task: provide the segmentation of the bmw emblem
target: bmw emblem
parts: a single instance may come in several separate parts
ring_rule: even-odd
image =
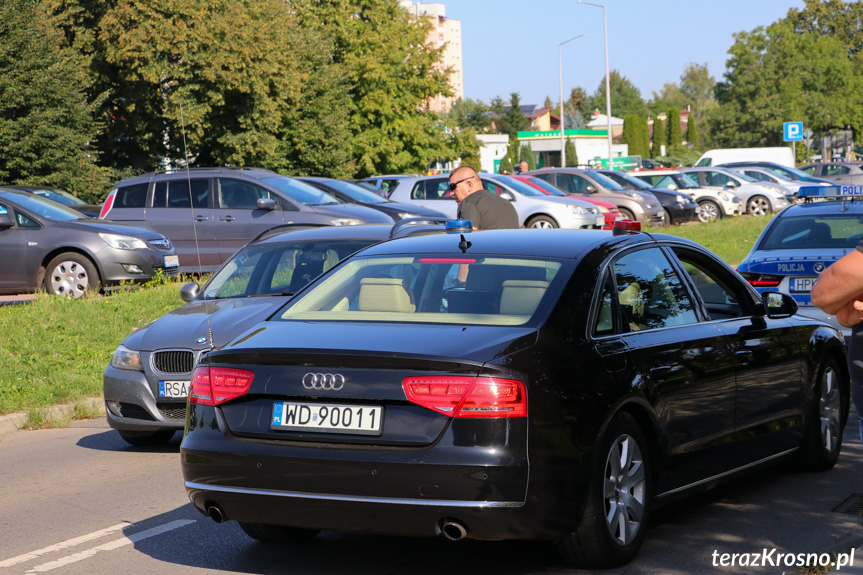
[[[814,265],[814,271],[819,274],[824,271],[825,267],[824,263],[820,262],[819,262]]]
[[[201,337],[196,340],[196,342],[199,344],[204,344],[207,342],[207,338],[205,337]]]

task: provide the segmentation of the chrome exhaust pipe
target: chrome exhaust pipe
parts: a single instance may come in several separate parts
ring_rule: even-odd
[[[214,504],[211,504],[206,507],[206,512],[207,516],[211,518],[215,523],[221,523],[225,521],[225,517],[223,512],[220,507]]]
[[[442,519],[439,525],[439,532],[447,539],[453,541],[464,539],[468,533],[467,529],[461,522],[451,519]]]

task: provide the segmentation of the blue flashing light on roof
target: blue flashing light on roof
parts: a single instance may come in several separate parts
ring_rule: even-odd
[[[445,228],[447,233],[462,233],[471,232],[473,228],[471,220],[457,219],[446,222]]]
[[[863,199],[863,186],[804,186],[799,189],[797,197],[804,199],[814,199],[818,198],[823,199]]]

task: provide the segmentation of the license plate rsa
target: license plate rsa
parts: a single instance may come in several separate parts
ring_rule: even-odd
[[[275,402],[273,410],[273,416],[271,422],[271,429],[309,431],[331,433],[343,433],[367,435],[380,435],[382,427],[383,406],[325,404],[290,402]]]
[[[797,293],[806,293],[810,292],[812,287],[816,282],[818,278],[816,277],[796,277],[790,279],[789,291]]]
[[[164,267],[177,267],[179,264],[179,259],[177,255],[169,255],[164,257]]]
[[[166,380],[162,381],[159,381],[159,398],[186,398],[188,395],[188,389],[189,381],[171,381]]]

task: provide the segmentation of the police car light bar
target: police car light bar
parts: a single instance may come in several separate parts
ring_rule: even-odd
[[[863,186],[804,186],[800,187],[797,195],[798,199],[814,198],[831,199],[841,199],[852,198],[863,199]]]
[[[445,223],[445,228],[446,233],[451,234],[460,233],[471,232],[473,228],[471,220],[460,219],[451,220]]]

